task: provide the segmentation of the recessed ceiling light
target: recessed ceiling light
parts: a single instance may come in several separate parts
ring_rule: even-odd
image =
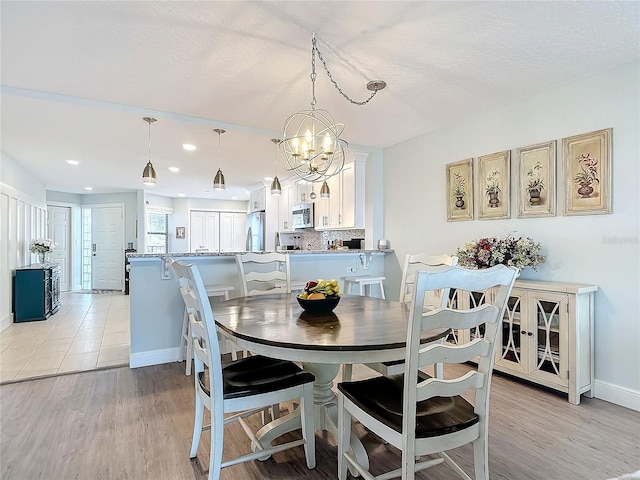
[[[270,177],[268,176],[263,178],[265,179],[263,180],[268,181],[272,181],[273,179],[273,177]]]
[[[186,195],[183,193],[178,193],[177,195],[180,197],[184,197]]]
[[[94,189],[91,187],[84,187],[85,190],[90,191]]]
[[[238,197],[234,196],[232,198],[231,196],[232,200],[237,200]]]
[[[73,160],[66,160],[66,164],[67,163],[71,165],[78,165],[79,163],[79,161]]]
[[[168,170],[175,173],[177,173],[181,170],[177,167],[169,167]]]
[[[184,150],[188,151],[192,151],[196,150],[197,147],[195,145],[191,144],[183,144],[182,146]]]

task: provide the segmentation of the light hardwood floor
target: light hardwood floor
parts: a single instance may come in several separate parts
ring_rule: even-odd
[[[120,293],[106,294],[89,294],[73,292],[64,292],[61,296],[61,306],[58,312],[44,321],[14,323],[0,333],[0,383],[71,372],[84,371],[113,366],[129,365],[130,344],[129,297]]]
[[[41,479],[53,480],[80,479],[205,479],[208,462],[209,434],[204,432],[197,462],[190,461],[189,452],[193,415],[193,378],[184,376],[184,362],[134,369],[116,368],[0,385],[0,478],[20,480]],[[492,480],[604,480],[640,469],[640,413],[599,400],[584,398],[580,406],[569,405],[564,396],[510,380],[501,375],[493,378],[490,425],[490,470]],[[335,441],[329,434],[317,435],[317,469],[307,470],[301,448],[281,453],[264,462],[251,462],[223,469],[221,480],[251,479],[310,480],[336,479],[337,466]],[[375,473],[399,462],[398,453],[360,429]],[[247,452],[248,441],[237,424],[226,429],[225,454]],[[447,480],[458,478],[447,466],[439,465],[417,475],[418,479]],[[465,468],[470,469],[472,460],[471,448],[460,448],[452,454]],[[353,378],[365,376],[368,371],[356,366]]]

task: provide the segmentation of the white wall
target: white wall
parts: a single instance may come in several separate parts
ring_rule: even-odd
[[[384,150],[385,232],[398,256],[386,260],[385,271],[390,289],[400,283],[400,267],[397,261],[409,253],[455,253],[458,246],[482,236],[503,235],[512,231],[529,236],[542,243],[549,260],[536,272],[526,269],[521,278],[566,281],[598,285],[600,289],[596,294],[595,359],[596,393],[598,397],[640,409],[640,340],[639,295],[640,288],[639,219],[640,74],[640,61],[598,75],[551,89],[546,92]],[[612,128],[612,215],[563,216],[563,196],[558,194],[558,216],[545,218],[517,219],[516,204],[512,201],[512,218],[503,220],[478,220],[448,223],[446,219],[445,164],[508,149],[512,149],[512,173],[515,165],[515,148],[557,139],[558,166],[562,165],[562,138],[605,128]],[[512,177],[511,191],[516,192],[516,182]],[[558,186],[562,185],[562,175],[558,170]]]
[[[0,330],[9,326],[12,321],[11,313],[13,276],[15,269],[29,264],[36,260],[35,256],[29,252],[29,244],[32,239],[46,237],[46,217],[45,188],[43,183],[32,173],[16,162],[10,157],[2,153],[1,163],[2,167],[0,181]]]

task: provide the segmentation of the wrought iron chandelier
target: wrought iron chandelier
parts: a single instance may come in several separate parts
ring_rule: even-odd
[[[316,35],[314,31],[312,38],[311,67],[312,98],[310,104],[312,110],[304,110],[293,114],[285,121],[283,138],[279,145],[285,155],[286,161],[285,170],[294,172],[297,176],[309,182],[323,182],[321,193],[322,197],[329,197],[329,189],[326,180],[342,170],[345,160],[345,151],[348,147],[348,142],[340,137],[344,129],[344,124],[335,122],[329,111],[316,108],[315,84],[316,76],[316,54],[320,60],[329,78],[341,95],[350,102],[356,105],[365,105],[381,90],[387,85],[384,81],[369,81],[366,88],[372,92],[366,100],[359,102],[352,99],[344,93],[333,78],[317,45]]]
[[[155,118],[149,117],[143,117],[143,120],[148,123],[149,127],[148,136],[148,162],[145,167],[143,171],[142,178],[143,184],[150,186],[155,185],[157,178],[155,170],[151,161],[151,124],[157,121]]]

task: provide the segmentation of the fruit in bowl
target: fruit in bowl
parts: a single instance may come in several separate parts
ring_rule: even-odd
[[[307,282],[303,293],[297,296],[297,300],[300,305],[307,313],[316,314],[322,314],[331,312],[336,307],[340,300],[340,289],[337,280],[334,279],[325,281],[319,278],[319,280]]]
[[[304,292],[299,295],[298,298],[313,300],[322,300],[328,297],[340,297],[340,288],[337,279],[325,280],[319,279],[314,281],[308,281],[304,289]]]

